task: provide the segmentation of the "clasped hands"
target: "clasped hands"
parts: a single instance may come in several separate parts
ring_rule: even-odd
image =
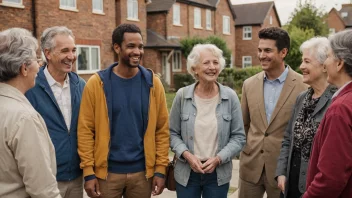
[[[219,156],[209,158],[205,163],[201,163],[201,161],[195,156],[188,151],[185,151],[182,155],[187,161],[189,163],[192,170],[197,173],[201,173],[203,174],[208,173],[212,173],[219,164],[220,166],[221,160]]]

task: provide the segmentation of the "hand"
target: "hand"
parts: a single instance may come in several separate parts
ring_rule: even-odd
[[[99,184],[97,179],[96,178],[88,181],[85,181],[84,188],[88,196],[91,197],[96,198],[94,197],[99,197],[101,194],[99,190]]]
[[[277,178],[278,184],[278,188],[280,188],[283,193],[285,192],[285,188],[286,176],[282,175]]]
[[[187,161],[189,163],[192,170],[197,173],[201,173],[203,174],[205,173],[203,169],[202,170],[203,165],[202,165],[201,161],[188,151],[186,151],[182,154],[183,156]]]
[[[220,160],[218,156],[210,158],[203,164],[202,163],[202,168],[205,173],[212,173],[215,169],[220,163]]]
[[[153,177],[152,188],[152,195],[154,196],[159,195],[163,192],[165,185],[165,178],[157,177],[159,176],[155,176]]]

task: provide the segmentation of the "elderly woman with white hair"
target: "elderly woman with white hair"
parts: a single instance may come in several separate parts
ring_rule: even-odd
[[[223,69],[226,63],[221,50],[212,44],[196,44],[187,58],[187,71],[196,79],[196,83],[180,89],[177,93],[172,106],[170,116],[170,145],[177,158],[175,169],[176,191],[179,198],[189,197],[196,198],[226,198],[228,192],[232,169],[232,157],[239,154],[245,142],[244,130],[241,109],[239,100],[234,90],[224,86],[217,82],[218,75]]]
[[[307,182],[307,189],[302,198],[352,198],[352,30],[346,30],[332,35],[329,39],[331,48],[328,53],[328,57],[324,63],[324,67],[326,67],[328,76],[327,81],[338,88],[337,92],[333,95],[331,104],[320,124],[319,128],[315,137],[308,169]]]
[[[327,82],[327,69],[323,64],[327,58],[330,47],[328,39],[324,37],[315,37],[306,41],[299,47],[302,54],[302,62],[300,66],[303,76],[303,82],[311,86],[309,89],[301,93],[297,98],[296,103],[293,109],[292,115],[287,126],[282,145],[281,152],[279,157],[276,171],[276,175],[278,182],[278,186],[282,191],[285,198],[300,198],[305,191],[307,167],[309,162],[312,143],[314,137],[317,129],[323,117],[331,102],[331,97],[337,89]]]
[[[38,47],[37,41],[28,30],[17,28],[13,28],[0,32],[0,128],[0,198],[22,197],[43,198],[60,198],[56,180],[56,165],[55,152],[44,121],[31,105],[23,94],[35,85],[35,79],[39,69],[38,61],[36,57],[36,51]]]

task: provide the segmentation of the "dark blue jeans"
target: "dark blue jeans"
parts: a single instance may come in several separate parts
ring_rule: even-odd
[[[189,178],[187,186],[185,187],[176,182],[176,186],[177,198],[227,198],[227,196],[229,188],[229,183],[223,184],[225,185],[218,186],[217,181],[217,176],[216,171],[210,174],[201,174],[191,171],[190,178]]]

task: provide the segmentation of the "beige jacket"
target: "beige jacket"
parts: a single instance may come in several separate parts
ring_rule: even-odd
[[[41,116],[34,109],[26,98],[20,91],[13,87],[4,83],[0,83],[0,171],[0,198],[25,198],[29,197],[36,198],[60,198],[56,180],[56,166],[55,151],[47,130],[45,123]]]
[[[307,85],[303,83],[302,76],[294,71],[290,68],[278,100],[273,112],[269,124],[267,121],[264,104],[264,94],[263,90],[264,76],[264,71],[248,79],[244,82],[242,94],[241,104],[245,131],[247,139],[244,147],[241,153],[240,160],[240,178],[251,183],[257,183],[261,176],[264,167],[265,165],[265,171],[269,184],[273,187],[277,187],[277,183],[275,179],[275,173],[277,164],[277,160],[280,153],[281,145],[286,127],[291,115],[291,113],[297,97],[301,92],[307,89]]]

